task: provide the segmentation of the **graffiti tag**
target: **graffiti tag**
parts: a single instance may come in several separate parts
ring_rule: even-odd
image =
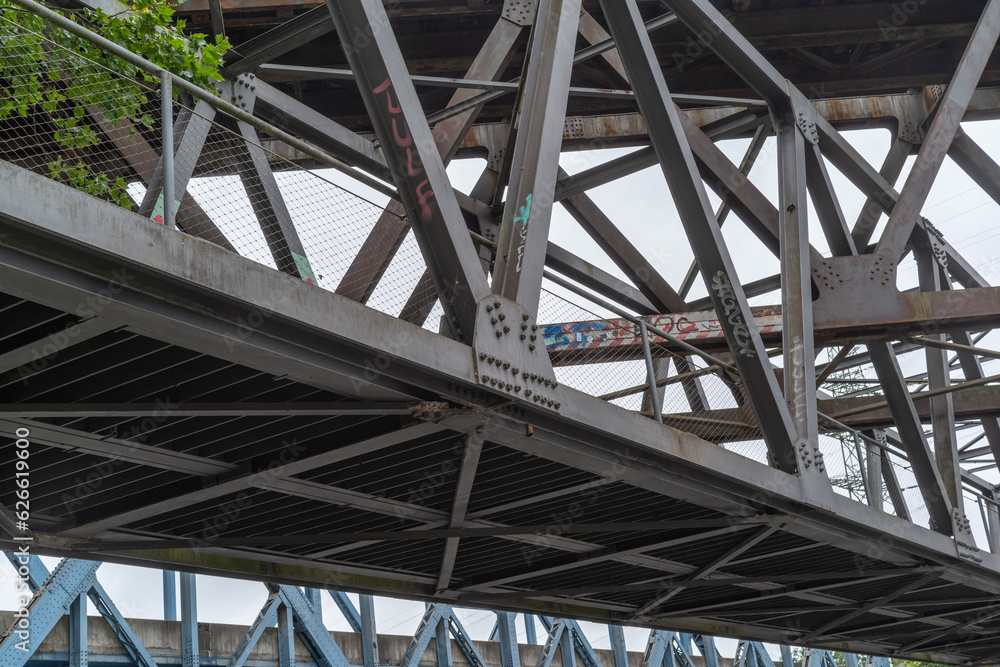
[[[755,352],[751,346],[750,335],[746,324],[743,320],[737,300],[731,284],[724,272],[718,270],[713,277],[712,287],[720,301],[724,311],[724,316],[731,327],[734,340],[739,348],[740,355],[747,356],[751,358],[755,358]]]

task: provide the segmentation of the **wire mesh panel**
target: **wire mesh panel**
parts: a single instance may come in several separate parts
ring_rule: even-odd
[[[184,94],[171,101],[176,223],[179,230],[206,239],[250,259],[330,290],[368,280],[362,301],[391,315],[401,315],[410,306],[409,320],[420,324],[429,321],[437,300],[432,284],[424,277],[426,266],[404,219],[347,190],[317,172],[309,171],[265,148],[277,142],[247,124],[224,115],[209,104]],[[41,35],[0,16],[4,26],[0,56],[7,81],[0,88],[0,158],[157,221],[164,222],[163,157],[160,85],[131,65],[91,47],[80,53],[77,42],[65,47],[66,34],[53,27]],[[351,269],[365,258],[366,241],[378,230],[376,247],[382,266],[374,273]]]
[[[540,304],[539,319],[559,381],[586,393],[652,417],[654,409],[660,412],[665,423],[713,442],[721,443],[754,430],[756,425],[751,411],[748,424],[747,412],[739,409],[733,393],[739,391],[737,384],[722,374],[721,369],[695,355],[682,355],[669,348],[666,341],[651,331],[648,336],[657,393],[654,399],[639,325],[628,319],[618,317],[576,295],[571,297],[543,288]]]
[[[67,35],[53,28],[48,35],[43,35],[0,15],[3,38],[0,42],[0,60],[4,81],[0,88],[0,159],[52,178],[92,195],[131,209],[128,193],[129,181],[152,175],[159,160],[161,139],[159,85],[144,78],[133,67],[92,47],[85,55],[63,46],[53,39],[65,40]]]

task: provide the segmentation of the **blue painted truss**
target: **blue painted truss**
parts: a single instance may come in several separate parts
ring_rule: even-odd
[[[315,667],[387,667],[379,659],[374,600],[371,596],[359,596],[360,611],[343,591],[328,591],[352,630],[361,635],[362,663],[352,664],[323,623],[321,591],[267,583],[269,596],[233,655],[227,659],[201,657],[198,644],[195,575],[180,574],[180,596],[176,596],[175,573],[164,572],[164,620],[181,620],[181,644],[176,655],[162,656],[158,665],[95,577],[101,563],[65,558],[51,573],[37,556],[6,554],[18,574],[17,583],[24,591],[24,611],[0,637],[0,667],[28,667],[52,664],[52,659],[36,655],[37,649],[63,616],[68,616],[69,652],[57,661],[72,667],[89,667],[86,611],[88,598],[114,633],[125,652],[120,658],[100,656],[101,664],[123,664],[138,667],[246,667],[266,628],[277,628],[278,652],[274,667],[295,667],[295,637],[306,647]],[[488,664],[450,605],[429,603],[399,667],[418,667],[432,640],[436,644],[437,667],[453,667],[452,650],[453,642],[471,667],[522,667],[515,612],[499,612],[489,640],[500,643],[500,665]],[[577,621],[539,616],[546,633],[536,667],[551,667],[558,653],[561,667],[622,667],[629,666],[622,626],[608,626],[613,662],[609,666],[594,648]],[[707,667],[720,667],[720,655],[713,637],[655,630],[650,633],[641,667],[700,667],[692,657],[697,650]],[[762,643],[740,641],[734,657],[733,667],[777,667]],[[838,667],[830,651],[805,649],[801,667]],[[537,644],[533,615],[522,616],[528,644]],[[863,667],[892,667],[888,659],[868,657]],[[790,648],[781,646],[783,667],[793,662]],[[857,655],[846,655],[846,667],[860,667]]]

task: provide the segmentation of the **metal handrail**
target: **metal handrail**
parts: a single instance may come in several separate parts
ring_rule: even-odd
[[[356,169],[319,148],[227,102],[216,95],[153,63],[65,17],[31,0],[11,0],[17,5],[29,12],[83,39],[152,75],[163,81],[167,80],[175,87],[191,94],[221,112],[276,138],[327,166],[346,174],[386,196],[398,199],[398,193],[394,188]]]

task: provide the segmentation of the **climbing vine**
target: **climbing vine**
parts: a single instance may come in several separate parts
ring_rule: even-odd
[[[48,164],[49,175],[85,192],[131,208],[124,179],[95,171],[83,158],[87,148],[96,146],[101,138],[87,119],[88,113],[113,126],[128,120],[131,130],[154,127],[155,122],[149,111],[148,91],[158,80],[134,65],[108,53],[88,41],[59,28],[6,0],[0,0],[0,123],[29,119],[30,114],[42,114],[55,130],[52,137],[61,153]],[[60,11],[91,30],[208,91],[213,89],[213,81],[222,80],[218,69],[230,44],[222,36],[211,40],[202,34],[184,35],[184,21],[174,19],[174,10],[163,0],[134,0],[126,11],[112,15],[99,10]]]

